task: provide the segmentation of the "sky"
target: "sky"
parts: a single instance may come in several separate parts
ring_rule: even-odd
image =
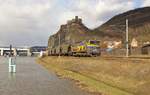
[[[150,6],[150,0],[0,0],[0,46],[8,46],[11,44],[14,46],[42,46],[42,45],[46,46],[48,41],[49,36],[57,32],[58,31],[61,24],[65,24],[67,20],[74,18],[74,16],[78,16],[83,19],[83,23],[89,28],[93,29],[107,21],[114,16],[120,13],[121,13],[137,8],[143,7]]]

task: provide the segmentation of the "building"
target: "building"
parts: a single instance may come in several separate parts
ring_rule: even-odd
[[[141,50],[142,52],[142,54],[146,55],[150,55],[150,44],[147,44],[143,46]]]
[[[82,19],[77,16],[75,16],[75,18],[71,20],[69,20],[68,19],[67,24],[70,25],[74,23],[82,24]]]
[[[131,47],[133,48],[137,48],[138,46],[138,42],[134,37],[131,42]]]
[[[30,51],[32,56],[35,56],[40,55],[40,52],[46,52],[47,48],[46,46],[32,46],[34,47],[30,47]]]
[[[108,48],[116,48],[114,49],[118,48],[121,48],[122,46],[122,41],[104,41],[102,45],[103,47]]]

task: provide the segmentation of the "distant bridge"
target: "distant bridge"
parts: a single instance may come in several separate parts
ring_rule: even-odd
[[[46,48],[48,47],[42,46],[36,46],[32,47],[20,47],[12,48],[12,51],[9,50],[11,49],[8,47],[0,47],[0,56],[6,56],[10,54],[10,52],[13,52],[11,53],[15,56],[35,56],[39,55],[41,51],[46,51]]]
[[[27,56],[31,56],[31,53],[29,48],[12,48],[12,51],[9,50],[11,49],[7,47],[1,47],[0,50],[0,54],[1,56],[8,55],[9,55],[11,51],[13,55],[15,56],[20,55],[21,56],[22,55]]]

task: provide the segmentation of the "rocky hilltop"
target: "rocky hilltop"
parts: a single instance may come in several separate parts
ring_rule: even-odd
[[[90,32],[93,31],[89,29],[82,23],[82,19],[80,17],[79,19],[77,15],[74,19],[67,21],[67,24],[61,25],[59,31],[55,34],[51,36],[50,36],[48,44],[49,44],[50,48],[57,47],[59,44],[59,38],[60,40],[61,45],[64,44],[73,44],[73,43],[85,40],[94,39],[97,37]]]
[[[97,39],[102,41],[115,40],[121,40],[123,43],[125,40],[125,22],[127,18],[129,21],[129,40],[131,41],[133,38],[137,40],[141,45],[145,42],[150,41],[150,7],[146,7],[144,8],[140,8],[123,13],[116,16],[115,16],[102,25],[92,30],[91,30],[85,26],[82,22],[82,19],[77,16],[73,19],[68,21],[65,25],[62,25],[57,33],[49,37],[49,39],[48,44],[49,48],[57,47],[59,43],[59,37],[60,39],[60,43],[63,44],[71,44],[80,41],[92,39]]]

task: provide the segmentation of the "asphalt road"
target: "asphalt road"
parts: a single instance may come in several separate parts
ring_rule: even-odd
[[[73,82],[65,79],[59,79],[53,72],[49,72],[43,67],[35,62],[35,58],[27,57],[20,57],[16,58],[17,70],[18,71],[14,74],[12,74],[8,73],[8,58],[0,57],[0,95],[92,95],[85,92],[83,91],[73,84]]]

